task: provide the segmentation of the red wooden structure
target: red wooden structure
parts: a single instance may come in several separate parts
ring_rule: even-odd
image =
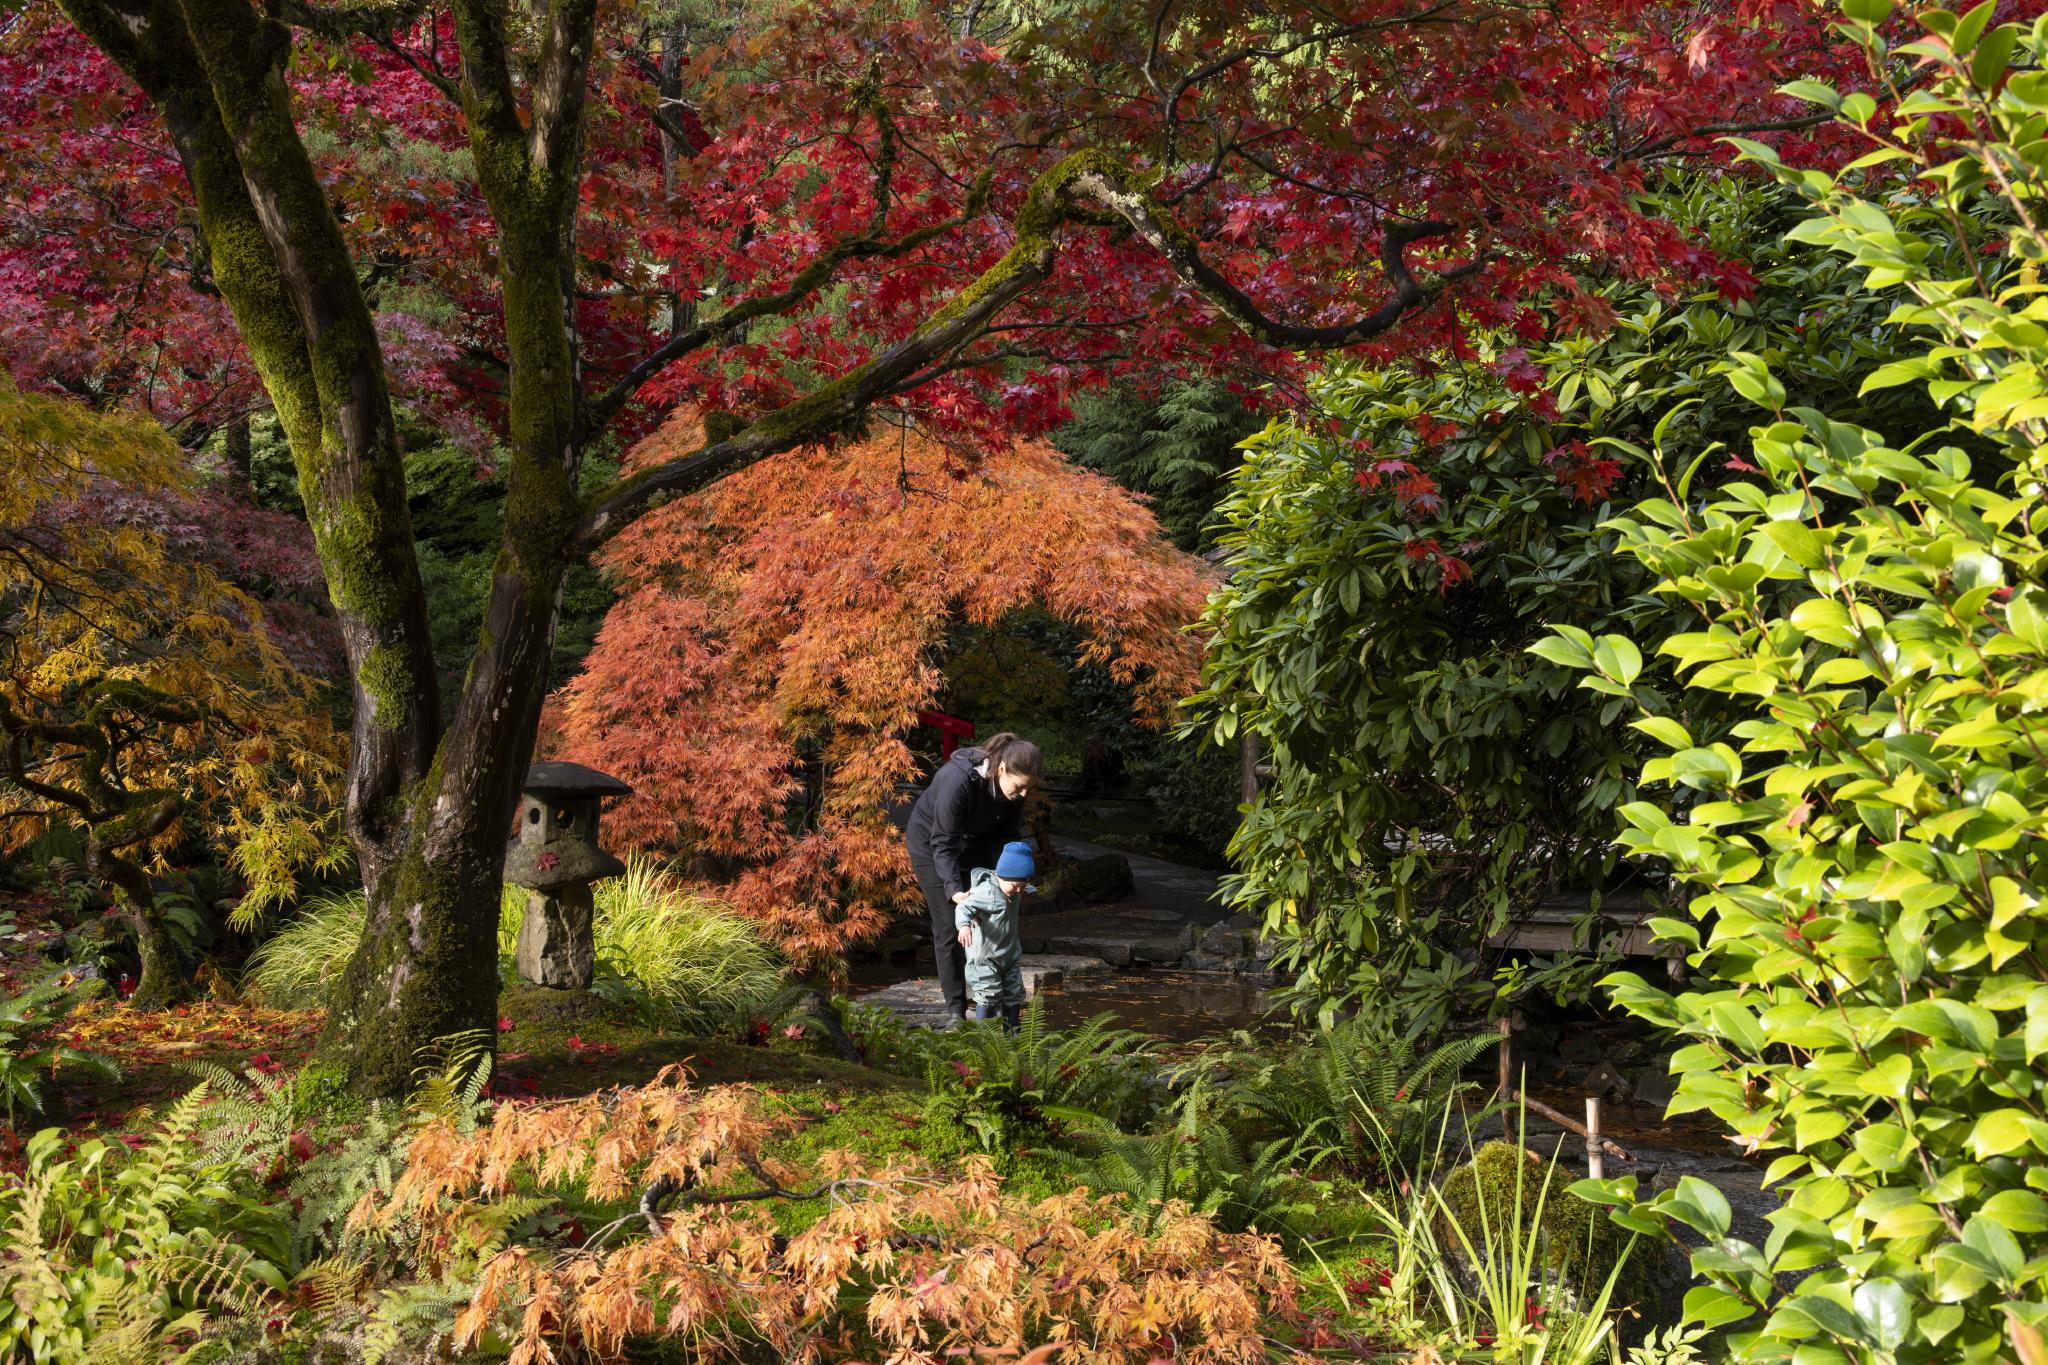
[[[918,712],[917,720],[920,724],[937,729],[942,735],[942,762],[949,758],[961,741],[973,739],[975,726],[973,722],[933,711]]]

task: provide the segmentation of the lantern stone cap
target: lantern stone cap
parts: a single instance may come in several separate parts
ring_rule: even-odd
[[[613,776],[574,762],[564,761],[537,762],[530,766],[521,787],[521,792],[545,796],[621,796],[631,794],[633,789],[627,784]]]

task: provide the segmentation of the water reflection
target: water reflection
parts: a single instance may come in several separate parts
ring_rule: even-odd
[[[1167,969],[1150,969],[1067,978],[1041,992],[1048,1024],[1066,1030],[1105,1010],[1117,1014],[1121,1025],[1171,1041],[1187,1041],[1260,1024],[1269,1006],[1267,987],[1253,979],[1228,974]]]

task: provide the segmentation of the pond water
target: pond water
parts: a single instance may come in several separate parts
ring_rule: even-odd
[[[1105,1011],[1118,1016],[1118,1025],[1171,1042],[1186,1042],[1276,1022],[1268,1019],[1268,987],[1247,977],[1155,967],[1068,977],[1041,992],[1048,1024],[1066,1031]],[[897,983],[929,977],[908,963],[871,959],[854,962],[849,986],[855,999]]]
[[[1187,971],[1161,968],[1067,978],[1042,992],[1048,1024],[1065,1030],[1105,1011],[1117,1014],[1120,1025],[1175,1043],[1257,1026],[1268,1013],[1268,988],[1252,979],[1223,973]]]

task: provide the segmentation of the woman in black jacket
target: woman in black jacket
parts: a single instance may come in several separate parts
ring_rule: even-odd
[[[1043,775],[1043,757],[1037,745],[1004,731],[980,746],[957,749],[940,767],[914,805],[905,832],[913,869],[930,913],[937,972],[948,1009],[957,1020],[969,1011],[964,971],[965,955],[954,924],[954,904],[966,894],[973,869],[993,866],[1003,845],[1021,838],[1025,800]]]

